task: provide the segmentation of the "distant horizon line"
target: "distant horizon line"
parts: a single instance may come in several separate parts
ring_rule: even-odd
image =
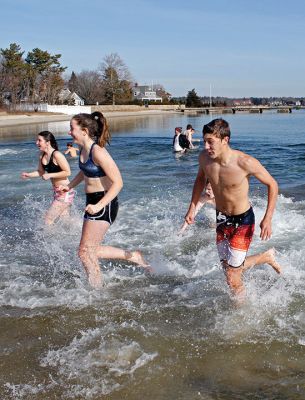
[[[305,99],[305,95],[303,96],[257,96],[237,96],[231,97],[227,96],[213,95],[215,96],[211,96],[211,98],[218,98],[233,99],[231,100],[238,99],[249,99],[253,98],[270,99]],[[180,98],[187,97],[187,95],[179,95],[181,96],[176,95],[172,95],[172,98]],[[198,97],[203,98],[210,98],[210,96],[208,95],[201,95],[197,94]]]

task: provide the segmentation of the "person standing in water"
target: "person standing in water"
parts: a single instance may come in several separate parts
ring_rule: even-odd
[[[196,206],[195,210],[194,219],[202,207],[206,204],[210,204],[214,206],[215,208],[215,197],[210,183],[207,179],[203,195],[201,195]],[[189,225],[185,220],[179,232],[180,235],[186,230]]]
[[[186,129],[183,134],[185,135],[188,140],[189,144],[189,149],[193,149],[195,148],[192,141],[193,139],[193,135],[195,131],[194,130],[191,124],[188,124],[186,128]]]
[[[70,206],[71,206],[75,194],[74,190],[70,190],[66,193],[62,194],[57,190],[60,185],[68,185],[69,183],[68,177],[71,173],[70,167],[64,155],[58,150],[58,146],[54,135],[48,131],[42,131],[37,135],[36,145],[41,152],[39,157],[38,168],[37,170],[30,172],[22,172],[21,176],[23,179],[40,177],[44,180],[50,180],[53,188],[53,201],[45,216],[45,223],[49,225],[53,224],[59,217],[68,215]]]
[[[123,182],[119,169],[105,147],[110,140],[110,133],[108,129],[107,123],[102,113],[98,112],[90,114],[78,114],[73,117],[70,124],[70,132],[75,144],[80,146],[79,166],[80,171],[74,178],[69,185],[60,187],[62,191],[69,191],[75,187],[84,180],[85,184],[86,200],[86,204],[81,239],[79,247],[79,256],[87,274],[90,285],[96,288],[101,287],[103,283],[103,278],[99,264],[99,259],[119,259],[132,262],[150,271],[150,267],[145,261],[140,251],[130,251],[106,245],[101,245],[106,233],[117,217],[119,207],[117,195],[121,190],[123,186]]]
[[[67,148],[64,153],[66,155],[70,155],[71,158],[73,158],[77,157],[77,152],[78,154],[79,150],[80,149],[73,147],[73,143],[69,142],[67,144]]]
[[[188,224],[194,223],[194,218],[197,205],[207,178],[210,182],[215,196],[216,208],[216,239],[218,252],[228,284],[233,293],[239,299],[243,299],[245,295],[245,290],[242,277],[245,271],[257,265],[264,264],[269,264],[277,273],[281,273],[281,268],[275,259],[274,249],[270,249],[262,253],[250,256],[247,255],[254,231],[255,217],[248,197],[250,176],[254,176],[268,188],[268,197],[266,211],[260,224],[261,232],[260,236],[262,240],[267,240],[271,237],[272,229],[271,224],[278,194],[278,186],[275,180],[258,160],[240,151],[232,149],[229,144],[230,136],[230,126],[224,119],[215,119],[203,127],[203,136],[205,148],[199,156],[199,168],[193,188],[192,198],[185,219]]]
[[[183,145],[183,143],[182,142],[180,145],[180,138],[182,134],[182,128],[180,127],[176,127],[175,130],[175,134],[173,138],[173,149],[175,153],[183,153],[186,151],[186,147],[181,146],[181,144]]]

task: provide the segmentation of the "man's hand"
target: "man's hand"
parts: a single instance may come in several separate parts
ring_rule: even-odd
[[[195,220],[195,207],[193,206],[191,206],[187,213],[185,217],[185,221],[190,225],[190,224],[194,224]]]
[[[261,231],[260,236],[261,240],[269,240],[271,237],[272,231],[271,222],[271,218],[268,218],[264,217],[260,224]]]

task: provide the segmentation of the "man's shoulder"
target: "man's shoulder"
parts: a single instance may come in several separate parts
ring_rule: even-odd
[[[243,169],[247,170],[251,170],[255,164],[256,165],[258,162],[258,160],[254,157],[248,154],[238,150],[233,150],[237,161],[237,164]]]

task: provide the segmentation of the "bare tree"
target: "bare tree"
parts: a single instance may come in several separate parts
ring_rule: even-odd
[[[102,63],[100,64],[99,69],[102,74],[103,83],[105,91],[105,98],[114,105],[118,97],[123,102],[126,94],[126,99],[130,99],[130,92],[132,77],[130,73],[128,68],[125,63],[117,53],[112,53],[105,56]]]
[[[86,104],[94,104],[103,102],[104,98],[104,92],[103,83],[100,75],[98,71],[83,70],[82,72],[76,75],[75,87],[74,88],[78,95],[85,99]]]

